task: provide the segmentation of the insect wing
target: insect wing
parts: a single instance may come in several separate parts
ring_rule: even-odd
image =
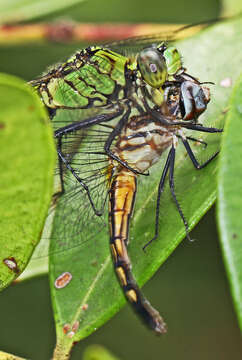
[[[119,116],[110,122],[94,125],[88,128],[75,131],[68,134],[62,138],[62,151],[63,155],[68,162],[75,173],[82,182],[78,181],[69,169],[62,165],[64,188],[64,193],[57,200],[57,205],[53,216],[52,233],[50,237],[50,252],[55,253],[62,252],[77,246],[80,246],[101,231],[106,227],[108,217],[107,204],[107,199],[110,182],[112,174],[112,169],[107,155],[104,150],[104,145],[108,137],[119,120]]]
[[[202,23],[185,25],[184,26],[180,25],[174,25],[172,30],[170,29],[170,25],[164,25],[164,31],[156,33],[152,33],[147,35],[142,35],[128,38],[123,40],[117,41],[110,43],[104,44],[104,46],[126,56],[133,56],[146,47],[150,45],[159,43],[164,42],[168,43],[178,40],[184,39],[191,36],[205,28],[210,24],[211,24],[219,20],[213,20]]]

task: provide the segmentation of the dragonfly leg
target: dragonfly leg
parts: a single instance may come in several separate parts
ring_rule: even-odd
[[[212,155],[209,159],[202,164],[199,163],[196,158],[190,146],[188,140],[182,137],[182,141],[191,160],[194,166],[197,170],[199,170],[203,168],[207,165],[218,155],[219,151],[218,151]]]
[[[187,136],[186,135],[186,139],[189,140],[196,142],[197,142],[204,145],[204,148],[206,148],[208,144],[206,144],[208,143],[204,141],[193,137]],[[182,136],[178,134],[175,135],[179,138],[182,138]]]
[[[135,311],[141,318],[147,326],[159,334],[166,332],[166,325],[158,311],[152,307],[148,300],[143,295],[132,273],[132,269],[127,249],[127,243],[129,227],[129,221],[132,214],[135,200],[136,188],[136,176],[131,172],[124,168],[114,177],[109,194],[109,218],[111,226],[110,227],[110,246],[115,270],[121,286],[127,299]]]
[[[60,184],[61,188],[60,191],[56,192],[54,195],[56,198],[64,194],[65,191],[64,186],[64,180],[63,165],[63,161],[62,163],[61,158],[58,154],[58,166],[59,170]],[[61,135],[58,139],[57,148],[57,153],[58,151],[62,152],[62,138]]]
[[[50,118],[52,120],[56,114],[56,109],[54,108],[55,109],[48,107],[47,106],[47,110]]]
[[[54,134],[55,138],[60,138],[58,137],[63,136],[66,134],[90,127],[91,126],[99,124],[103,122],[107,122],[123,114],[123,109],[121,108],[107,114],[96,115],[96,116],[88,118],[84,120],[67,125],[56,130]]]
[[[175,155],[175,150],[176,152],[174,145],[172,145],[171,152],[170,168],[169,175],[169,182],[171,193],[177,208],[181,218],[184,224],[186,232],[186,238],[187,236],[188,240],[191,240],[189,234],[188,224],[186,219],[184,215],[180,205],[178,201],[175,192],[174,177],[174,173]]]
[[[83,188],[87,193],[88,198],[93,209],[95,214],[99,216],[103,214],[96,209],[89,190],[88,187],[78,175],[75,170],[70,164],[62,150],[62,140],[63,136],[76,131],[87,128],[91,126],[102,122],[109,121],[116,117],[122,114],[123,110],[119,110],[108,114],[97,115],[96,117],[91,117],[85,120],[67,125],[55,131],[55,138],[57,138],[57,149],[60,173],[61,191],[58,195],[64,194],[64,181],[63,164],[65,164],[66,168],[70,171]]]
[[[198,131],[209,133],[218,133],[223,132],[223,129],[216,128],[210,127],[204,127],[203,125],[194,123],[195,124],[189,123],[184,123],[186,124],[181,125],[185,128],[193,130]]]
[[[159,234],[159,224],[160,206],[160,202],[161,196],[164,190],[165,181],[168,170],[170,166],[171,154],[171,149],[167,157],[167,158],[162,174],[159,184],[157,198],[156,208],[155,225],[155,233],[154,237],[143,246],[143,250],[145,250],[147,246],[148,246],[155,240],[156,240]]]

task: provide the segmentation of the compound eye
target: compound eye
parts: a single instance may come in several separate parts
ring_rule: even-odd
[[[159,88],[163,85],[167,78],[167,68],[166,63],[163,57],[156,49],[152,48],[148,48],[143,50],[142,50],[138,56],[137,61],[141,74],[146,83],[155,88]]]

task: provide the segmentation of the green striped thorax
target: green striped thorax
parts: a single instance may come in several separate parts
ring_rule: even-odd
[[[132,73],[136,73],[139,80],[145,84],[153,100],[156,105],[161,105],[163,98],[163,94],[162,85],[168,80],[174,80],[173,76],[177,74],[182,68],[181,56],[174,46],[168,46],[163,42],[157,46],[151,46],[141,51],[135,56],[127,57],[111,50],[112,49],[97,47],[91,47],[80,51],[68,59],[66,63],[57,66],[38,79],[30,82],[39,92],[43,101],[48,108],[57,109],[93,109],[105,106],[120,100],[134,96],[136,91],[132,81],[127,78],[127,68]]]

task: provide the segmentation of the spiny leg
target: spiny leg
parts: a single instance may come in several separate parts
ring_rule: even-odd
[[[178,201],[177,200],[174,189],[174,173],[175,153],[175,149],[174,147],[173,153],[171,157],[170,172],[170,186],[171,192],[181,217],[185,226],[187,239],[188,237],[189,241],[190,239],[188,228],[188,224],[185,218]],[[182,141],[193,164],[196,169],[198,170],[202,169],[208,165],[219,153],[219,151],[218,151],[214,154],[206,161],[202,164],[199,163],[196,158],[189,144],[189,143],[185,137],[181,136]],[[212,131],[211,130],[211,128],[207,128],[205,129],[209,129],[209,131],[214,133],[218,132],[222,132],[222,129],[212,128]]]
[[[184,128],[193,130],[198,131],[209,133],[218,133],[223,132],[223,129],[216,128],[210,127],[206,127],[201,124],[195,123],[184,123],[186,124],[182,124],[182,125]]]
[[[212,156],[205,162],[202,164],[199,163],[196,158],[187,140],[189,138],[187,137],[181,136],[182,141],[193,164],[195,168],[199,170],[203,168],[207,165],[218,155],[219,151],[217,152]],[[190,239],[188,231],[188,225],[176,197],[174,190],[174,179],[173,175],[174,171],[175,149],[174,150],[174,155],[171,160],[170,177],[170,185],[171,191],[181,217],[185,226],[188,239]],[[188,124],[187,123],[186,128],[193,130],[198,131],[209,133],[219,133],[223,132],[223,129],[214,128],[210,127],[204,127],[203,125],[199,124]],[[173,161],[173,166],[172,164]]]
[[[202,164],[199,163],[196,158],[191,148],[187,139],[182,137],[182,141],[191,160],[194,166],[197,170],[199,170],[203,168],[211,162],[219,153],[219,151],[218,151],[214,154],[206,161]]]
[[[54,202],[62,195],[63,195],[65,190],[64,189],[64,180],[63,167],[63,163],[60,156],[58,155],[58,165],[59,173],[60,183],[60,187],[61,187],[59,191],[55,192],[53,195]],[[57,153],[58,153],[58,149],[62,150],[61,149],[61,137],[58,138],[57,149]]]
[[[180,136],[178,135],[182,140],[183,143],[192,162],[195,168],[198,169],[198,170],[203,168],[208,164],[218,155],[219,151],[218,151],[208,159],[205,163],[201,164],[198,162],[187,140],[194,140],[194,139],[190,137]],[[209,133],[219,133],[223,132],[223,129],[206,127],[200,124],[187,124],[186,128],[189,129],[193,130],[198,131]]]
[[[173,146],[172,145],[171,154],[170,168],[169,179],[170,187],[173,198],[175,202],[180,215],[183,221],[186,231],[186,235],[189,240],[190,240],[190,238],[188,228],[188,224],[185,218],[181,208],[175,194],[174,181],[174,174],[175,152],[175,147]],[[182,136],[181,137],[182,141],[192,162],[194,166],[197,170],[203,169],[206,166],[218,155],[219,151],[218,151],[214,154],[206,161],[202,164],[199,163],[196,158],[186,138]],[[222,129],[202,127],[202,131],[200,125],[199,124],[199,129],[194,129],[196,128],[192,129],[195,130],[214,133],[222,132],[223,130]]]
[[[155,234],[153,238],[148,242],[144,245],[143,250],[145,250],[147,246],[148,246],[155,240],[156,240],[159,234],[159,222],[160,206],[160,202],[161,196],[164,190],[165,183],[165,179],[168,171],[169,169],[169,182],[172,195],[179,213],[181,217],[185,227],[186,231],[186,235],[189,240],[190,240],[190,238],[188,228],[188,224],[183,213],[175,194],[174,178],[174,174],[175,152],[175,148],[173,144],[172,146],[167,157],[167,159],[163,170],[158,189],[157,202],[156,207],[155,228]]]
[[[156,208],[155,225],[155,233],[154,237],[143,246],[143,250],[145,250],[147,246],[151,244],[154,240],[156,240],[159,234],[159,224],[160,206],[160,202],[161,196],[164,190],[165,181],[168,170],[170,165],[171,151],[170,149],[168,156],[167,157],[167,158],[162,174],[159,184],[157,198]]]
[[[169,177],[169,182],[171,193],[175,202],[177,208],[181,218],[184,224],[186,232],[186,237],[191,241],[189,233],[188,224],[186,219],[183,213],[179,203],[176,196],[175,192],[174,177],[174,173],[175,155],[175,150],[176,152],[174,145],[172,145],[171,152],[170,166]]]
[[[206,144],[208,143],[204,141],[190,136],[186,136],[186,139],[189,140],[194,141],[192,142],[197,142],[204,145],[204,148],[206,148],[208,144]],[[179,138],[182,138],[182,136],[178,134],[175,135]]]

